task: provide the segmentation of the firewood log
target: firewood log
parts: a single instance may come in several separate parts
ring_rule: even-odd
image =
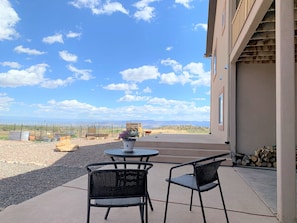
[[[249,156],[245,155],[244,156],[242,159],[242,165],[244,165],[245,166],[250,164],[250,160]]]
[[[256,161],[257,163],[258,157],[255,155],[251,155],[250,157],[251,161],[255,163]]]

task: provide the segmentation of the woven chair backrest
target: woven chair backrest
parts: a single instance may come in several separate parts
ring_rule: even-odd
[[[89,196],[91,199],[108,198],[116,198],[135,197],[146,196],[147,170],[141,169],[112,169],[100,170],[101,169],[93,171],[89,174]]]
[[[218,178],[218,176],[217,171],[220,165],[223,160],[217,160],[205,164],[197,165],[195,167],[195,172],[196,180],[198,187],[201,186],[208,184],[217,180]]]

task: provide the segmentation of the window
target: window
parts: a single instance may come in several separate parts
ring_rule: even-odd
[[[213,74],[214,78],[217,72],[217,68],[216,70],[217,66],[217,60],[216,51],[216,47],[213,54]]]
[[[220,126],[223,126],[224,108],[224,96],[222,92],[219,96],[219,102],[218,100],[219,104],[219,108],[218,106],[219,110],[218,108],[219,112],[218,123]]]

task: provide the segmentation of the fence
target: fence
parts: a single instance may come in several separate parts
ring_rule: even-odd
[[[99,136],[106,135],[109,137],[117,138],[119,134],[130,125],[126,126],[127,123],[121,124],[112,124],[114,123],[106,124],[89,125],[85,124],[49,124],[45,123],[43,124],[0,124],[0,139],[12,139],[9,137],[20,137],[16,139],[22,139],[22,137],[27,137],[28,134],[30,140],[51,141],[57,139],[62,136],[70,136],[73,138],[86,138],[88,135],[93,136]],[[165,133],[170,134],[170,133],[195,134],[209,134],[209,128],[205,127],[189,125],[168,125],[164,126],[147,128],[143,129],[143,125],[141,128],[142,133],[149,132],[155,134]],[[140,137],[145,135],[147,134],[141,134]],[[92,132],[89,130],[92,129]]]
[[[62,136],[70,136],[73,138],[82,138],[86,137],[88,133],[88,129],[90,129],[90,127],[94,127],[98,135],[108,135],[108,137],[117,137],[121,131],[123,131],[126,127],[125,125],[121,126],[122,125],[91,125],[93,126],[87,125],[51,125],[47,124],[41,125],[34,125],[12,124],[0,124],[0,139],[9,139],[12,137],[16,137],[21,136],[28,133],[30,140],[39,140],[43,141],[59,139]]]

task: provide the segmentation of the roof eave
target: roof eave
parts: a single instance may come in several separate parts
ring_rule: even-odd
[[[206,51],[204,55],[206,57],[211,57],[212,55],[213,40],[214,32],[214,26],[215,22],[216,10],[217,0],[209,0],[208,18],[207,38],[206,49]]]

